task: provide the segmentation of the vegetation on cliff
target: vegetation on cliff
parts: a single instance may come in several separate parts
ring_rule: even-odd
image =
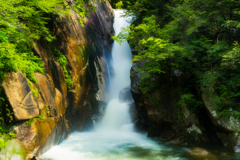
[[[0,84],[2,83],[6,72],[17,72],[19,69],[28,79],[28,84],[32,87],[32,82],[38,84],[33,72],[38,72],[44,74],[44,68],[41,57],[34,53],[33,49],[36,41],[41,40],[47,41],[49,44],[49,48],[60,64],[65,74],[65,80],[69,89],[70,89],[73,84],[71,77],[71,73],[68,73],[66,66],[68,63],[67,59],[64,54],[59,51],[51,43],[55,38],[52,34],[49,28],[49,22],[55,19],[69,18],[71,10],[79,14],[79,22],[83,27],[84,18],[89,15],[89,11],[95,11],[96,9],[91,0],[74,0],[72,1],[62,0],[0,0]],[[13,114],[0,85],[0,149],[0,151],[5,142],[12,138],[12,133],[8,133],[10,124],[13,122]],[[38,97],[37,92],[32,88],[31,89],[35,97]]]
[[[50,42],[50,41],[54,40],[55,37],[51,35],[50,31],[47,26],[52,17],[64,18],[70,15],[70,10],[74,10],[75,12],[79,14],[79,20],[83,25],[83,17],[89,16],[88,12],[95,9],[90,0],[77,0],[73,1],[73,4],[64,0],[36,0],[32,1],[22,0],[8,0],[0,3],[1,20],[0,31],[0,48],[1,52],[0,59],[0,80],[2,80],[5,72],[14,71],[20,70],[23,73],[32,81],[36,83],[33,73],[36,72],[44,73],[43,65],[41,59],[32,52],[32,48],[34,47],[34,40],[44,39]]]
[[[168,1],[164,0],[137,0],[134,4],[127,7],[126,15],[134,15],[133,24],[128,28],[124,28],[118,36],[113,38],[119,41],[128,40],[131,47],[138,52],[132,61],[145,61],[144,66],[138,70],[146,74],[142,77],[141,90],[147,94],[160,85],[159,77],[163,74],[168,73],[170,79],[176,77],[180,79],[184,82],[184,91],[180,94],[179,104],[190,102],[191,97],[195,97],[194,100],[197,105],[190,105],[195,108],[192,110],[198,110],[201,106],[201,92],[211,96],[216,103],[215,109],[223,115],[231,115],[233,111],[229,108],[239,111],[240,85],[240,53],[240,47],[239,42],[240,28],[240,2],[236,0],[172,0]]]

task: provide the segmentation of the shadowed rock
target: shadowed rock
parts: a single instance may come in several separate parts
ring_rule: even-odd
[[[237,111],[235,111],[231,108],[229,108],[229,110],[232,114],[233,115],[226,116],[222,116],[217,110],[215,106],[217,106],[217,103],[215,99],[218,99],[217,95],[214,93],[210,96],[205,92],[202,93],[202,99],[204,103],[206,109],[211,120],[213,124],[216,129],[217,133],[216,133],[222,144],[227,147],[234,151],[239,152],[240,152],[240,133],[238,132],[240,129],[240,120],[239,120]]]
[[[205,159],[210,160],[218,160],[218,159],[215,155],[208,151],[204,149],[196,147],[194,147],[192,148],[188,150],[187,149],[187,154],[193,158],[199,160]]]
[[[124,88],[120,91],[119,96],[119,101],[122,102],[133,102],[133,98],[131,92],[131,88],[132,87],[128,86]]]
[[[136,105],[135,106],[135,102],[133,102],[132,104],[131,102],[130,109],[129,107],[131,119],[133,123],[137,122],[139,118],[139,116]]]
[[[181,79],[178,77],[172,77],[172,79],[168,79],[171,75],[166,74],[162,74],[161,78],[157,77],[152,77],[149,83],[155,83],[154,78],[159,78],[158,83],[151,93],[146,94],[142,93],[140,82],[144,72],[134,72],[139,68],[143,67],[145,61],[140,61],[138,62],[134,62],[131,71],[131,89],[132,95],[136,105],[137,110],[139,114],[139,119],[136,124],[137,128],[146,130],[148,130],[148,137],[158,137],[162,140],[172,141],[173,143],[181,144],[198,143],[202,141],[209,141],[207,135],[201,130],[200,123],[198,119],[192,111],[187,107],[183,105],[180,107],[175,99],[180,99],[179,94],[180,96],[183,89],[183,85]]]

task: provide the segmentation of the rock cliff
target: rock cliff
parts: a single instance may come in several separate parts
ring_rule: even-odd
[[[214,129],[214,125],[208,116],[206,108],[202,108],[196,115],[190,108],[194,106],[188,106],[184,103],[179,103],[181,96],[184,91],[184,76],[177,76],[171,73],[171,71],[165,73],[160,75],[160,77],[156,77],[158,85],[150,93],[143,93],[141,89],[141,85],[140,81],[143,73],[135,71],[142,66],[145,62],[140,61],[138,62],[134,62],[131,71],[131,91],[136,104],[136,107],[139,114],[138,120],[136,123],[136,127],[141,130],[144,130],[148,132],[148,136],[153,137],[157,137],[163,140],[170,141],[174,143],[181,144],[185,144],[207,143],[209,142],[219,144],[220,142],[218,138]]]
[[[195,92],[197,96],[195,103],[201,103],[200,107],[196,111],[196,104],[192,104],[180,103],[185,89],[184,86],[188,85],[188,82],[184,79],[184,75],[176,75],[170,70],[165,73],[153,78],[158,79],[154,82],[159,84],[149,93],[143,93],[141,89],[142,86],[140,82],[144,73],[140,72],[136,72],[136,70],[144,65],[144,61],[137,61],[139,62],[134,62],[131,71],[131,90],[136,106],[137,111],[139,115],[135,124],[137,128],[148,132],[148,136],[153,137],[157,137],[163,140],[170,141],[174,143],[181,144],[213,143],[225,146],[233,151],[240,152],[240,138],[239,131],[240,122],[238,112],[230,107],[228,114],[224,115],[217,110],[217,100],[220,98],[213,92],[201,91],[193,87],[193,92]]]
[[[111,46],[112,40],[109,38],[114,34],[113,25],[113,11],[108,1],[106,0],[100,2],[96,2],[97,12],[90,12],[90,17],[85,18],[84,27],[77,20],[78,16],[75,12],[71,11],[71,16],[62,20],[52,16],[48,26],[53,34],[56,38],[53,42],[39,41],[35,41],[34,53],[40,56],[44,65],[45,74],[35,73],[35,78],[38,80],[36,84],[31,83],[20,71],[16,72],[7,73],[1,86],[4,91],[3,95],[12,110],[14,117],[14,126],[12,132],[16,133],[16,137],[25,150],[28,159],[40,155],[54,145],[60,143],[63,139],[67,138],[71,131],[77,130],[82,131],[91,128],[93,124],[93,115],[99,115],[99,103],[103,103],[107,100],[106,89],[107,74],[106,67],[106,59],[111,59]],[[62,68],[60,63],[53,53],[55,49],[59,51],[67,58],[68,63],[66,68]],[[73,84],[69,87],[66,82],[65,77],[66,69],[72,80]]]

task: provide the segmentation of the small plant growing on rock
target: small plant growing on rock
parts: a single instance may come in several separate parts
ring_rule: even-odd
[[[31,81],[27,78],[28,83],[34,96],[34,97],[38,98],[38,92],[34,89]],[[40,90],[40,89],[39,88],[39,90]],[[40,92],[39,91],[39,93],[40,93]]]
[[[47,118],[41,114],[40,114],[38,118],[41,120],[43,120]]]
[[[8,118],[8,121],[11,122],[13,121],[13,112],[11,112],[9,108],[6,108],[6,112],[8,112],[6,114]],[[5,106],[8,107],[8,105]]]
[[[32,88],[31,90],[34,96],[34,97],[38,98],[38,95],[36,90]]]
[[[29,120],[25,122],[26,127],[27,127],[31,125],[32,125],[35,120],[35,118],[33,118],[29,119]]]
[[[47,113],[50,113],[49,105],[48,107],[46,104],[45,108]]]
[[[16,134],[14,133],[9,133],[9,139],[11,139],[16,138]]]

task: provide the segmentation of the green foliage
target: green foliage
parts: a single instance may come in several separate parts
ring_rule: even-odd
[[[12,123],[13,121],[13,113],[10,108],[10,107],[3,97],[3,92],[1,88],[0,89],[0,136],[3,135],[9,134],[8,133],[9,129],[8,125]]]
[[[50,111],[49,107],[46,105],[45,108],[47,113],[51,112]]]
[[[16,141],[12,141],[8,140],[10,141],[5,141],[5,146],[3,150],[2,150],[0,154],[1,158],[1,159],[6,160],[13,159],[17,157],[21,158],[22,159],[26,159],[26,155],[24,150],[22,148],[20,144],[16,143]]]
[[[35,98],[36,97],[37,99],[38,95],[38,92],[34,89],[32,88],[31,90]]]
[[[123,2],[122,1],[118,1],[120,2],[116,3],[115,7],[116,5],[116,9],[122,9],[123,5]]]
[[[38,118],[41,120],[45,120],[47,118],[41,114],[40,114]]]
[[[232,69],[237,69],[235,68],[239,65],[240,61],[240,47],[237,41],[235,41],[233,45],[234,45],[233,49],[228,52],[221,57],[223,57],[222,61],[222,65],[224,65]]]
[[[157,99],[152,95],[151,94],[147,94],[147,95],[150,99],[155,105],[159,105],[159,103]]]
[[[176,0],[155,0],[151,1],[147,0],[138,0],[128,7],[125,13],[129,16],[133,15],[133,21],[131,26],[123,29],[121,33],[112,38],[121,43],[125,40],[128,40],[130,45],[137,53],[132,61],[140,61],[145,64],[138,69],[138,73],[143,74],[140,86],[143,93],[148,94],[153,90],[160,86],[161,77],[167,77],[162,74],[166,74],[171,79],[177,79],[184,82],[182,87],[186,89],[187,94],[183,94],[179,104],[188,106],[191,111],[198,110],[201,106],[201,92],[203,92],[216,101],[217,107],[217,111],[222,114],[226,115],[230,114],[229,108],[237,110],[240,103],[240,67],[239,44],[238,44],[240,33],[239,27],[240,25],[240,2],[236,0],[186,0],[182,1]]]
[[[4,77],[5,72],[13,71],[15,72],[19,70],[25,75],[33,82],[36,83],[36,80],[34,76],[34,72],[44,73],[43,65],[41,59],[31,51],[34,45],[33,42],[35,40],[44,39],[47,41],[51,41],[56,38],[51,35],[50,31],[47,26],[48,22],[52,19],[49,17],[56,17],[61,18],[70,16],[70,9],[74,10],[75,12],[79,14],[79,22],[83,25],[84,17],[89,16],[89,11],[95,11],[96,9],[90,0],[75,0],[69,3],[64,0],[35,0],[31,1],[25,0],[7,0],[0,4],[0,13],[1,11],[0,20],[0,54],[0,81],[2,81]],[[69,84],[72,82],[68,82]]]
[[[200,81],[201,85],[201,91],[206,91],[207,94],[210,95],[214,93],[215,89],[215,85],[217,81],[218,77],[219,76],[217,72],[211,71],[207,71],[203,73],[201,73],[201,77]]]
[[[34,76],[34,72],[37,72],[44,73],[43,65],[41,59],[34,55],[33,54],[32,52],[28,50],[26,46],[23,46],[23,48],[18,48],[21,47],[21,44],[14,44],[8,41],[6,42],[4,42],[0,43],[0,53],[1,51],[0,58],[0,81],[2,81],[4,76],[5,71],[6,72],[13,71],[15,72],[19,70],[24,74],[32,81],[36,84],[36,80]]]
[[[29,119],[29,120],[25,122],[26,127],[30,126],[34,123],[35,119],[36,118],[33,118]]]
[[[0,151],[5,148],[6,145],[4,139],[0,139]]]
[[[10,139],[16,138],[16,137],[15,133],[10,133],[8,134]]]
[[[78,13],[79,17],[78,21],[79,21],[82,26],[84,26],[83,21],[84,23],[84,18],[87,17],[89,17],[89,13],[90,11],[94,11],[94,12],[96,11],[96,7],[93,5],[91,0],[74,0],[72,5],[71,3],[70,5],[66,7],[72,8],[71,9],[77,13]],[[93,0],[93,2],[96,2],[96,0]]]
[[[193,94],[184,94],[180,97],[182,98],[178,101],[178,105],[184,107],[185,107],[197,115],[198,112],[199,114],[199,110],[203,105],[203,103],[197,99],[196,98]]]
[[[110,3],[114,9],[119,9],[126,8],[134,4],[137,0],[109,0]]]
[[[43,115],[41,114],[36,118],[30,118],[29,120],[25,122],[26,127],[31,126],[38,117],[40,120],[44,120],[47,118]]]

